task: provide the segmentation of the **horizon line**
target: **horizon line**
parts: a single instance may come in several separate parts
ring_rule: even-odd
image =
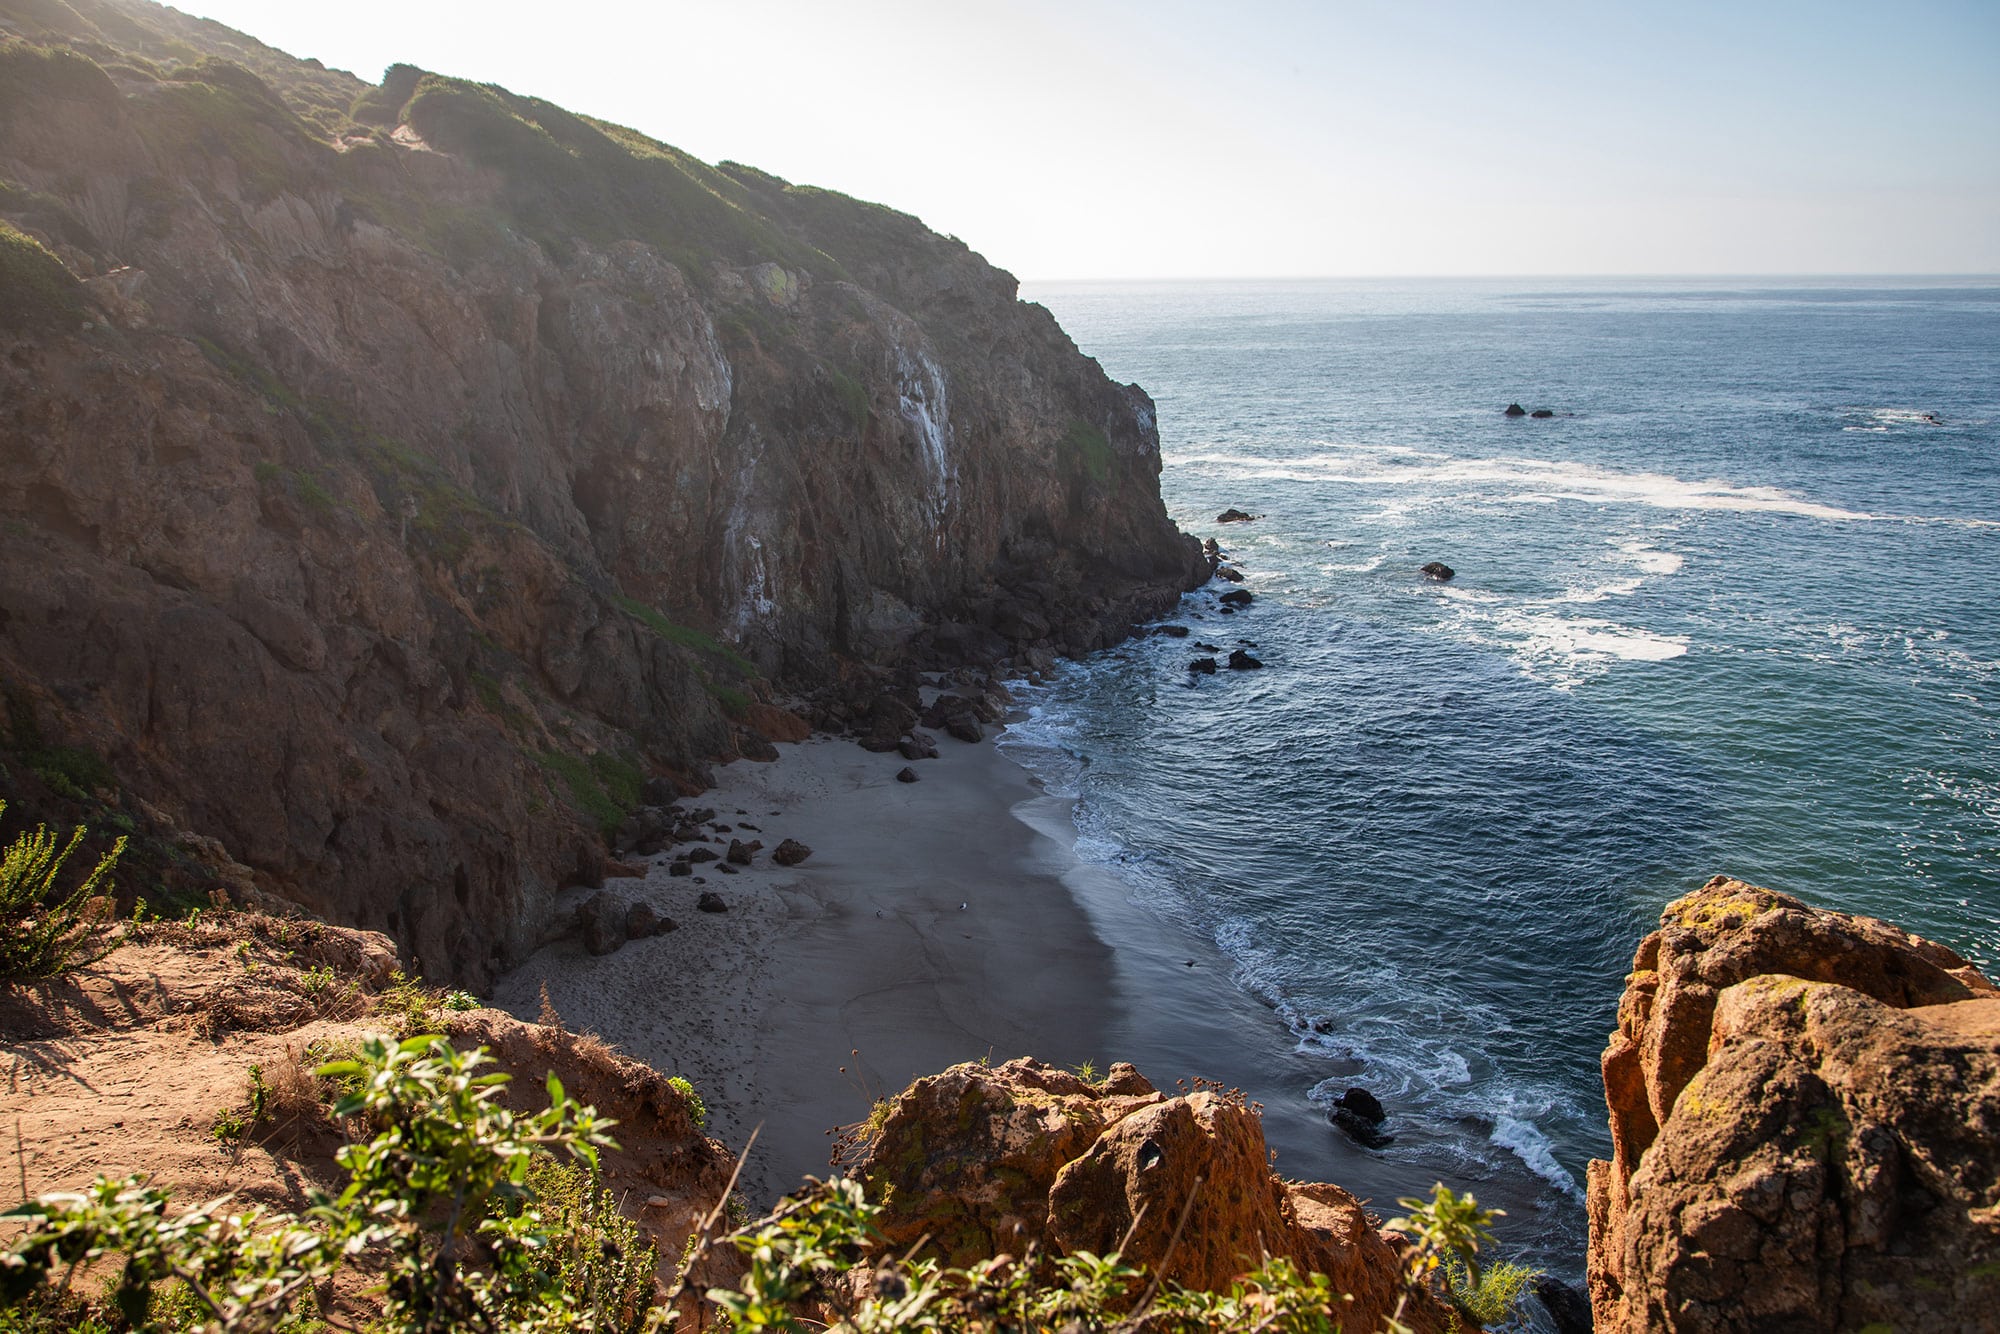
[[[1486,280],[1497,281],[1552,280],[1690,281],[1695,280],[1900,280],[1975,280],[2000,282],[2000,271],[1971,272],[1941,271],[1778,271],[1670,272],[1473,272],[1306,274],[1172,275],[1110,277],[1081,275],[1016,277],[1021,284],[1076,283],[1170,283]]]

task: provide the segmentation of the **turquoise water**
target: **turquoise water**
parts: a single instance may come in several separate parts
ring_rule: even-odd
[[[1721,872],[1897,922],[1995,967],[2000,956],[2000,281],[1441,281],[1031,286],[1084,350],[1158,400],[1167,505],[1184,528],[1222,541],[1258,601],[1225,617],[1208,591],[1183,603],[1192,638],[1139,640],[1063,674],[1009,744],[1056,789],[1076,793],[1080,850],[1115,870],[1146,909],[1209,934],[1234,962],[1238,984],[1270,1007],[1273,1063],[1311,1068],[1273,1096],[1322,1105],[1356,1083],[1383,1097],[1397,1142],[1368,1156],[1378,1184],[1460,1179],[1516,1202],[1508,1239],[1572,1275],[1581,1261],[1583,1163],[1609,1151],[1597,1065],[1633,948],[1667,901]],[[1250,640],[1265,671],[1189,676],[1197,639],[1228,649]],[[1550,420],[1503,418],[1508,402],[1557,411]],[[1264,516],[1245,526],[1213,522],[1230,505]],[[1417,574],[1432,559],[1458,571],[1442,585]]]

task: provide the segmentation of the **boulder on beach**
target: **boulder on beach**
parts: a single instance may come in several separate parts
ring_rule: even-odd
[[[1261,516],[1253,515],[1237,508],[1231,507],[1219,514],[1216,519],[1216,523],[1240,523],[1252,521]]]
[[[648,904],[635,902],[627,910],[625,924],[627,940],[637,940],[670,932],[676,928],[674,921],[659,914]]]
[[[672,861],[668,868],[670,876],[679,877],[684,877],[692,874],[692,867],[690,862],[684,858]]]
[[[1200,657],[1190,661],[1188,665],[1188,671],[1193,674],[1201,674],[1212,675],[1216,674],[1219,665],[1217,659],[1213,657]]]
[[[947,734],[963,742],[976,743],[983,739],[983,733],[979,719],[969,710],[951,715],[946,721],[945,728]]]
[[[1260,660],[1241,649],[1231,651],[1229,655],[1227,665],[1231,670],[1250,670],[1261,669],[1264,665]]]
[[[772,854],[772,860],[780,866],[789,867],[799,864],[812,855],[812,848],[794,839],[788,838],[781,842]]]
[[[920,781],[920,777],[913,767],[905,766],[895,776],[897,781],[903,783],[914,783]]]
[[[608,893],[600,891],[577,908],[576,920],[586,949],[593,955],[607,955],[617,950],[627,939],[626,912],[623,902]]]
[[[705,891],[698,897],[696,906],[699,911],[710,913],[722,913],[727,911],[727,905],[719,895],[713,891]]]
[[[754,853],[762,848],[761,839],[748,842],[732,838],[726,857],[726,862],[744,866],[752,864]]]
[[[685,854],[685,858],[688,862],[698,864],[718,860],[718,855],[712,848],[705,846],[698,846],[691,849]]]
[[[1455,577],[1455,569],[1441,562],[1432,561],[1425,564],[1420,568],[1420,573],[1428,578],[1439,581],[1448,581]]]
[[[1517,401],[1508,405],[1503,414],[1505,417],[1515,418],[1527,416],[1527,412]]]
[[[935,738],[920,730],[914,730],[899,741],[897,749],[902,758],[913,761],[925,759],[937,759],[939,754]]]

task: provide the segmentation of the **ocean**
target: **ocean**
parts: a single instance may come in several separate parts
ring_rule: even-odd
[[[1239,989],[1264,1007],[1261,1097],[1313,1125],[1344,1088],[1366,1086],[1388,1106],[1393,1144],[1364,1151],[1330,1127],[1284,1164],[1288,1175],[1364,1178],[1381,1213],[1440,1178],[1507,1204],[1502,1251],[1581,1277],[1585,1161],[1610,1153],[1598,1064],[1633,950],[1666,903],[1720,872],[1905,926],[1995,969],[2000,950],[2000,279],[1407,280],[1028,285],[1084,351],[1158,401],[1168,510],[1187,531],[1219,540],[1256,602],[1224,615],[1213,588],[1189,595],[1176,618],[1192,636],[1136,639],[1023,694],[1027,714],[1002,744],[1074,807],[1078,853],[1113,874],[1136,910],[1211,940]],[[1265,667],[1197,677],[1187,662],[1240,647]],[[1457,571],[1446,583],[1419,574],[1433,560]],[[1510,401],[1554,416],[1507,418]],[[1260,517],[1220,526],[1228,506]]]

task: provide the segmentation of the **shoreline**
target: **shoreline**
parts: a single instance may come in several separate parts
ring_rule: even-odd
[[[874,1103],[958,1062],[1029,1056],[1069,1068],[1129,1061],[1162,1090],[1196,1077],[1239,1089],[1258,1105],[1276,1170],[1288,1178],[1334,1182],[1386,1215],[1395,1201],[1447,1176],[1524,1222],[1552,1206],[1570,1212],[1526,1166],[1475,1171],[1456,1158],[1447,1132],[1405,1122],[1391,1154],[1356,1146],[1304,1094],[1337,1072],[1298,1046],[1270,1005],[1237,984],[1235,962],[1206,934],[1153,913],[1112,870],[1075,853],[1074,798],[1052,794],[990,735],[976,746],[947,740],[937,759],[915,762],[919,783],[895,781],[905,760],[826,735],[780,746],[777,762],[739,761],[718,771],[719,785],[683,805],[709,807],[732,829],[710,845],[719,855],[733,836],[764,842],[752,865],[726,875],[711,861],[686,878],[668,874],[675,850],[648,859],[646,876],[607,880],[606,891],[674,919],[677,930],[592,957],[575,935],[545,946],[500,980],[489,1003],[528,1020],[540,1014],[542,985],[565,1028],[593,1032],[638,1061],[690,1080],[708,1108],[707,1133],[739,1152],[753,1130],[759,1135],[740,1187],[753,1205],[772,1204],[806,1175],[827,1176],[835,1129],[866,1118]],[[770,852],[785,837],[807,843],[812,857],[789,870],[772,864]],[[1535,1257],[1563,1274],[1580,1275],[1581,1252],[1561,1243]],[[697,911],[704,890],[722,896],[726,913]],[[580,903],[598,891],[578,888],[566,896]]]
[[[897,782],[901,756],[869,753],[847,740],[817,737],[780,748],[775,763],[737,762],[718,772],[719,785],[686,804],[712,808],[731,836],[764,842],[752,865],[731,876],[704,862],[690,878],[669,875],[671,852],[649,859],[645,877],[607,880],[605,890],[674,919],[677,930],[592,957],[574,937],[545,946],[500,980],[489,1003],[526,1019],[540,1013],[542,985],[566,1028],[593,1031],[635,1059],[690,1080],[709,1108],[708,1132],[736,1151],[758,1129],[743,1188],[752,1201],[773,1201],[807,1173],[826,1176],[832,1128],[866,1118],[874,1101],[960,1061],[1031,1055],[1058,1065],[1109,1064],[1107,1042],[1127,1024],[1129,1004],[1110,948],[1068,883],[1080,866],[1071,849],[1023,812],[1051,801],[1031,774],[987,740],[975,745],[946,741],[938,759],[916,762],[917,784]],[[771,850],[788,837],[814,849],[809,860],[788,870],[771,862]],[[694,905],[705,890],[721,896],[727,912],[700,912]]]

